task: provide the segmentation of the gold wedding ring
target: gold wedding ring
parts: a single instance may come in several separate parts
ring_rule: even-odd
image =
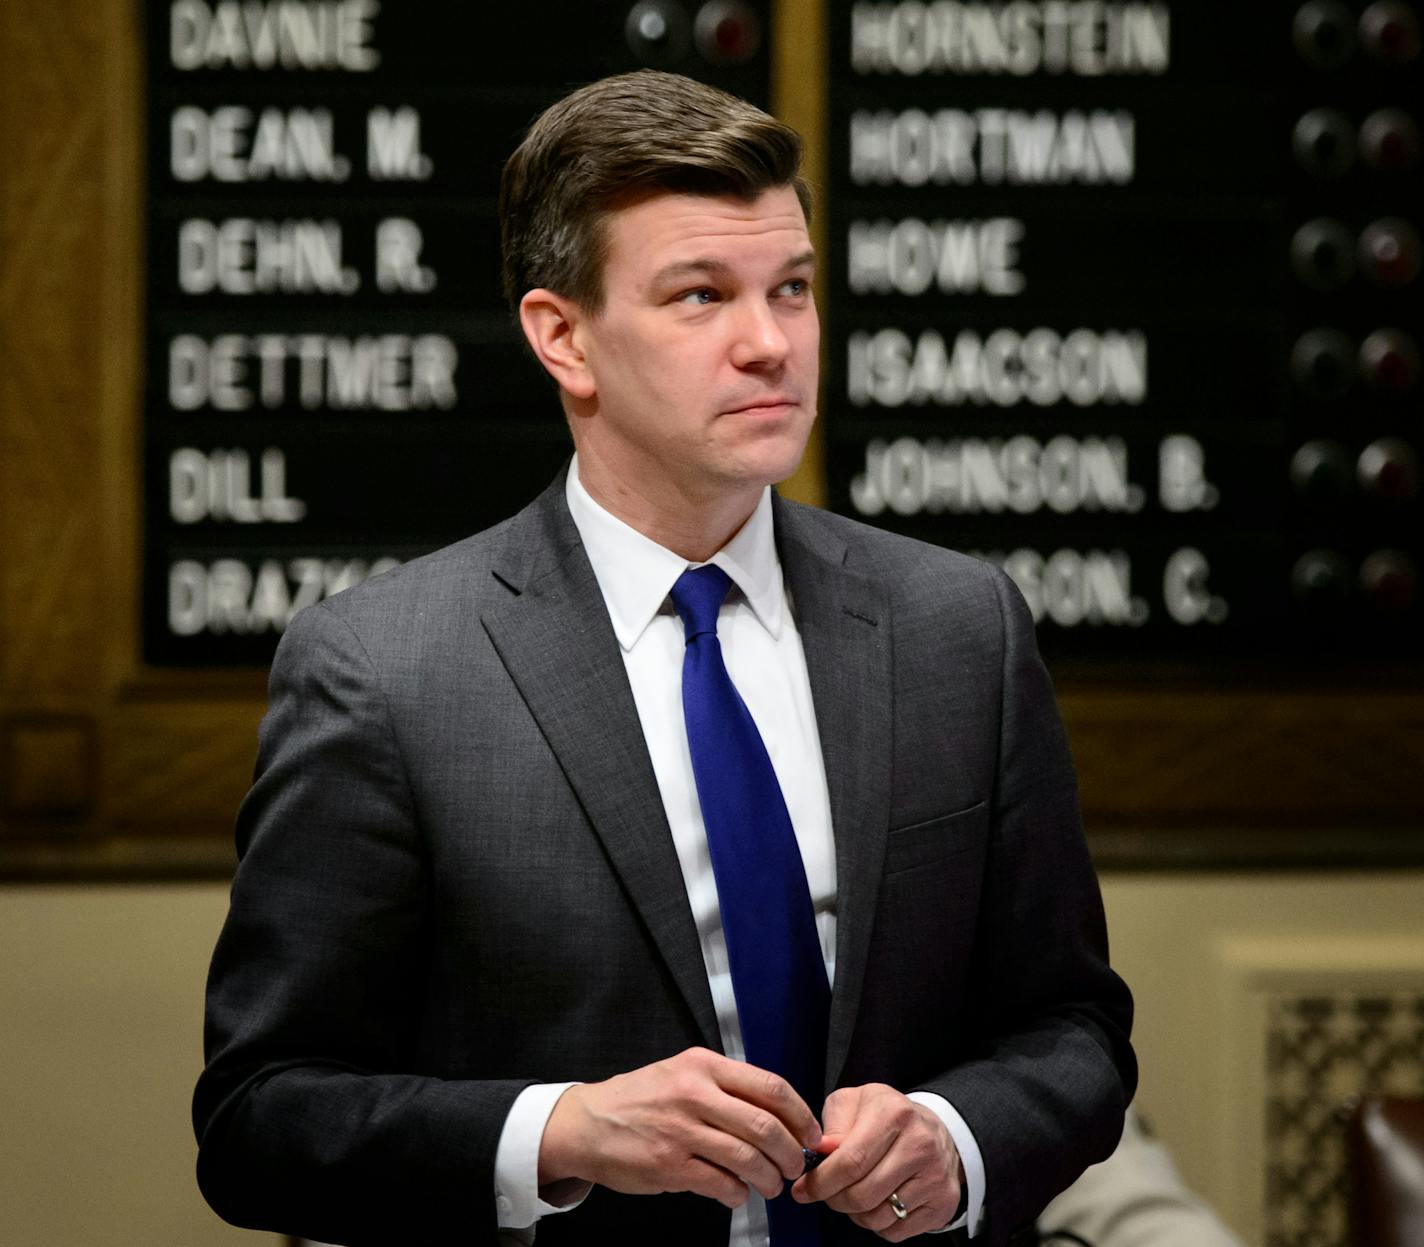
[[[908,1217],[909,1211],[899,1196],[897,1192],[892,1192],[886,1201],[894,1214],[897,1220],[902,1221]]]

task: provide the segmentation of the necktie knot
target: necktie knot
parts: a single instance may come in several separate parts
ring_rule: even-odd
[[[716,635],[719,610],[731,588],[731,579],[722,568],[712,564],[707,564],[701,567],[685,571],[673,586],[670,593],[674,606],[684,625],[686,643],[691,643],[696,637],[705,633]]]

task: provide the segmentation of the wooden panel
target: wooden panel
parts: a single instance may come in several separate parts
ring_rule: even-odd
[[[1062,700],[1083,782],[1085,807],[1098,821],[1149,821],[1201,825],[1231,820],[1251,824],[1326,825],[1343,822],[1424,824],[1424,706],[1418,697],[1311,693],[1258,694],[1164,691],[1131,695],[1069,691]]]
[[[168,703],[123,704],[115,708],[109,724],[110,781],[105,794],[107,819],[115,826],[136,832],[167,827],[186,835],[197,829],[229,831],[234,813],[250,781],[255,750],[258,708],[248,703],[199,701]]]
[[[84,716],[35,715],[11,717],[0,726],[0,785],[6,813],[15,816],[47,817],[56,821],[81,817],[91,811],[96,797],[94,723]]]
[[[824,99],[827,67],[824,51],[824,12],[819,0],[783,1],[775,7],[772,100],[776,115],[798,131],[804,140],[802,174],[817,196],[825,183]],[[824,444],[819,420],[813,428],[805,453],[796,473],[779,488],[785,496],[808,505],[823,506],[826,501]],[[823,254],[828,244],[824,213],[817,204],[810,223],[811,244]],[[816,273],[814,291],[818,304],[824,304],[828,276],[823,265]]]
[[[0,299],[0,525],[6,556],[0,560],[0,692],[4,710],[83,712],[93,707],[103,601],[98,552],[102,510],[94,493],[100,476],[98,360],[101,326],[94,297],[105,259],[101,209],[106,100],[96,91],[105,45],[96,5],[60,0],[54,4],[11,3],[0,9]]]

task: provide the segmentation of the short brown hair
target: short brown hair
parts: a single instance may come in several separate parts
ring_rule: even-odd
[[[539,287],[551,289],[597,313],[603,304],[602,276],[607,247],[604,217],[622,203],[655,191],[734,196],[751,201],[770,188],[792,185],[809,220],[811,192],[800,175],[801,141],[795,131],[742,99],[680,75],[644,70],[607,78],[585,86],[546,109],[504,166],[499,203],[505,294],[516,311],[524,292]]]

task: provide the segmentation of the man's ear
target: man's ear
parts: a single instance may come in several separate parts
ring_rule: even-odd
[[[529,345],[541,363],[562,389],[575,398],[586,399],[593,397],[596,387],[579,343],[577,331],[586,314],[580,305],[569,299],[545,288],[536,288],[526,293],[520,301],[518,318]]]

